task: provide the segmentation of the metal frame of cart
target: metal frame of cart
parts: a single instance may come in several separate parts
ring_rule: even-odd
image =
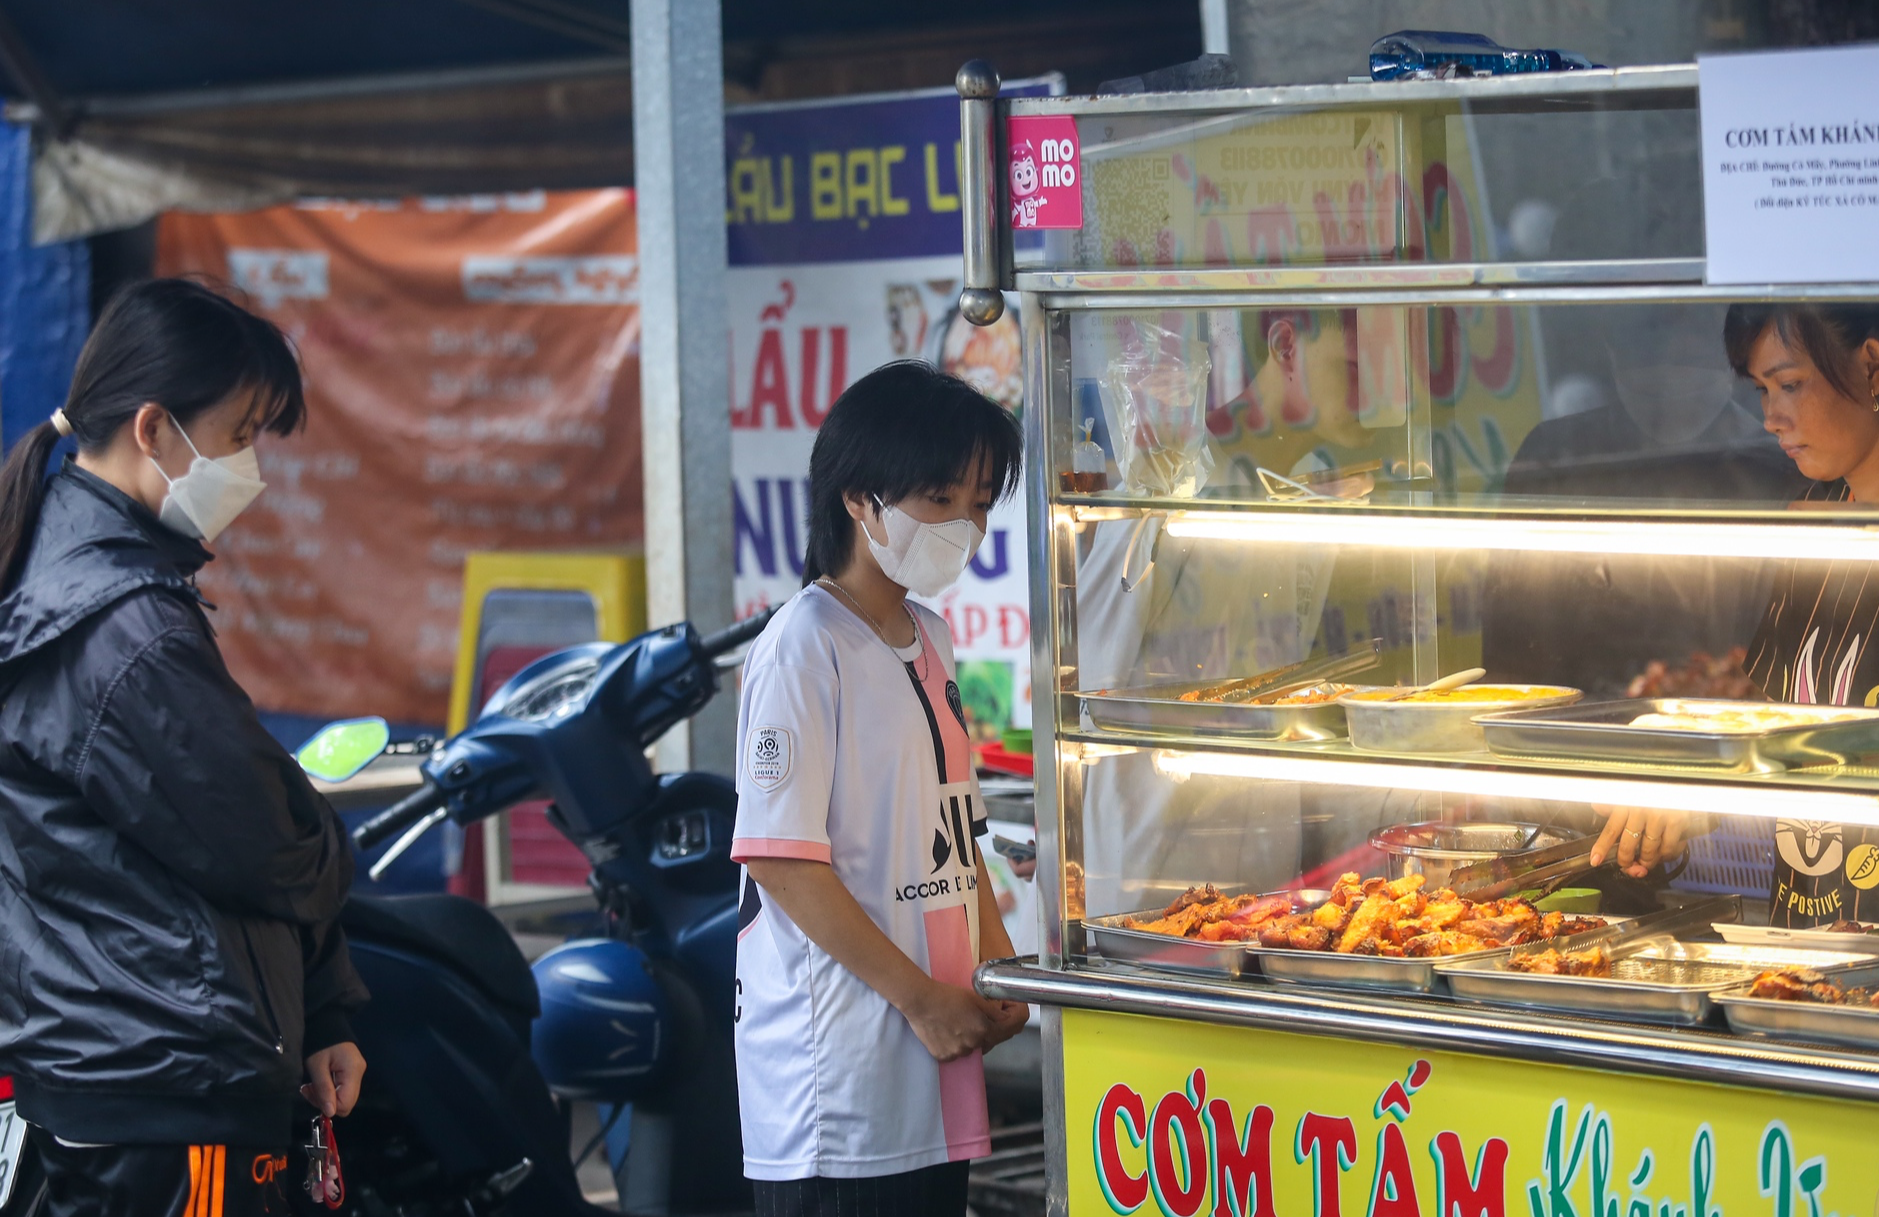
[[[1056,471],[1069,468],[1070,316],[1088,310],[1629,303],[1872,299],[1879,283],[1746,288],[1705,286],[1702,258],[1550,262],[1403,262],[1318,266],[1159,267],[1122,270],[1014,266],[1001,154],[1005,117],[1041,115],[1189,118],[1189,131],[1254,113],[1397,109],[1426,141],[1445,115],[1562,112],[1592,108],[1694,110],[1697,68],[1681,65],[1455,81],[1330,85],[1099,97],[998,99],[996,74],[978,62],[960,70],[966,280],[961,312],[982,325],[998,319],[1006,291],[1017,291],[1023,335],[1032,617],[1040,903],[1046,918],[1037,960],[988,962],[977,977],[983,993],[1044,1006],[1046,1144],[1052,1213],[1064,1213],[1067,1143],[1087,1134],[1066,1129],[1063,1010],[1073,1008],[1357,1039],[1694,1081],[1741,1083],[1793,1093],[1879,1103],[1879,1056],[1752,1041],[1715,1033],[1635,1027],[1282,985],[1236,986],[1103,964],[1087,957],[1080,903],[1066,892],[1065,874],[1081,864],[1084,761],[1109,749],[1172,748],[1242,763],[1248,771],[1289,780],[1470,793],[1538,783],[1558,798],[1704,810],[1736,809],[1749,799],[1779,799],[1792,813],[1879,823],[1879,780],[1782,773],[1662,771],[1507,758],[1413,758],[1304,751],[1295,743],[1082,730],[1078,724],[1074,534],[1082,522],[1179,513],[1171,502],[1062,492]],[[1662,505],[1629,514],[1670,545],[1699,545],[1718,535],[1778,554],[1795,525],[1768,514],[1715,517]],[[1520,511],[1430,505],[1364,509],[1363,519],[1402,527],[1459,526],[1491,546],[1499,528],[1520,524]],[[1194,502],[1191,510],[1228,521],[1252,513],[1277,526],[1335,531],[1352,509],[1334,506]],[[1813,520],[1849,552],[1879,558],[1879,530],[1843,516]],[[1427,461],[1427,440],[1411,413],[1411,460]],[[1435,657],[1417,653],[1417,675],[1432,676]]]

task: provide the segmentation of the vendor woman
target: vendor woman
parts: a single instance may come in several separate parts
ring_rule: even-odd
[[[1755,383],[1762,400],[1764,424],[1802,474],[1813,480],[1796,506],[1847,502],[1879,507],[1879,305],[1793,305],[1744,304],[1731,307],[1724,326],[1724,344],[1734,371]],[[1879,626],[1879,579],[1868,562],[1797,560],[1784,563],[1775,580],[1771,601],[1745,660],[1749,675],[1771,701],[1872,706],[1879,704],[1879,648],[1872,645]],[[1879,921],[1879,830],[1825,823],[1782,820],[1776,824],[1777,853],[1771,924],[1801,928],[1843,919]]]
[[[1760,395],[1765,427],[1809,483],[1794,506],[1801,509],[1853,504],[1879,508],[1879,305],[1736,304],[1727,313],[1723,335],[1727,356],[1736,373],[1752,382]],[[1868,561],[1786,560],[1777,571],[1769,604],[1746,654],[1747,675],[1771,701],[1805,704],[1879,706],[1879,574]],[[1879,922],[1879,829],[1817,821],[1778,820],[1770,921],[1775,927],[1804,928],[1847,920]],[[1639,873],[1679,852],[1686,821],[1679,813],[1600,808],[1610,816],[1593,854]]]

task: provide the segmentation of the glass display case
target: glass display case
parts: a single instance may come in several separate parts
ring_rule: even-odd
[[[1511,78],[999,101],[989,69],[961,71],[969,318],[986,324],[1015,301],[1024,336],[1042,952],[980,967],[980,991],[1044,1006],[1052,1211],[1431,1216],[1790,1212],[1803,1202],[1865,1212],[1879,1195],[1879,932],[1879,815],[1879,515],[1879,282],[1747,288],[1705,285],[1695,67],[1674,66]],[[1081,210],[1015,263],[1010,235]],[[1848,250],[1850,271],[1879,280],[1873,251]]]

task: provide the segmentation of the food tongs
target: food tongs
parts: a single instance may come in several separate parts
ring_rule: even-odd
[[[1517,892],[1533,890],[1544,896],[1562,886],[1569,880],[1594,868],[1588,865],[1596,837],[1582,837],[1544,848],[1505,855],[1455,869],[1449,873],[1448,886],[1458,894],[1477,901],[1503,898]]]
[[[1227,681],[1201,692],[1227,704],[1251,704],[1323,683],[1339,680],[1380,665],[1382,639],[1372,639],[1358,644],[1342,654],[1288,665],[1256,676]]]

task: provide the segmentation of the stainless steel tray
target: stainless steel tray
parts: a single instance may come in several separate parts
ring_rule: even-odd
[[[1242,946],[1261,974],[1271,979],[1327,987],[1369,989],[1425,994],[1440,992],[1444,987],[1439,965],[1451,961],[1490,961],[1505,956],[1512,948],[1504,947],[1444,957],[1406,958],[1355,955],[1265,947],[1256,943]],[[1615,934],[1624,919],[1605,917],[1607,929],[1590,933]]]
[[[1484,1003],[1674,1025],[1699,1025],[1711,1018],[1713,992],[1752,981],[1763,970],[1780,967],[1828,968],[1855,963],[1872,957],[1795,949],[1681,942],[1666,934],[1625,941],[1611,948],[1613,975],[1609,978],[1538,975],[1508,970],[1509,956],[1557,946],[1561,951],[1583,949],[1614,934],[1607,929],[1553,943],[1517,947],[1497,958],[1443,960],[1437,968],[1455,997]]]
[[[1138,730],[1201,734],[1216,734],[1290,742],[1337,739],[1347,736],[1344,708],[1335,702],[1301,705],[1256,705],[1219,702],[1179,701],[1182,693],[1218,687],[1219,680],[1087,693],[1082,694],[1083,707],[1097,729]]]
[[[1125,962],[1164,971],[1237,979],[1245,971],[1245,941],[1212,943],[1129,928],[1124,923],[1131,919],[1160,917],[1163,908],[1160,907],[1082,920],[1090,947],[1109,961]],[[1329,898],[1328,891],[1306,890],[1290,893],[1266,893],[1262,895],[1291,894],[1295,912],[1313,907]]]
[[[1712,999],[1723,1009],[1729,1025],[1736,1033],[1786,1039],[1798,1039],[1879,1051],[1879,1008],[1768,1000],[1748,996],[1746,984],[1739,989],[1716,993]],[[1868,965],[1835,970],[1830,978],[1846,987],[1879,987],[1879,965]]]
[[[1256,962],[1257,970],[1267,978],[1301,984],[1426,994],[1440,990],[1442,980],[1435,966],[1443,960],[1435,958],[1400,958],[1307,951],[1240,944],[1250,962]],[[1485,960],[1505,955],[1510,948],[1504,947],[1446,958],[1458,960]]]
[[[1879,750],[1879,711],[1842,707],[1796,706],[1681,698],[1658,698],[1589,703],[1562,709],[1499,711],[1476,718],[1491,751],[1499,755],[1650,764],[1702,765],[1747,772],[1778,771],[1795,766],[1848,763]],[[1629,726],[1639,715],[1746,706],[1808,712],[1856,713],[1852,721],[1777,728],[1756,732],[1705,732]]]

